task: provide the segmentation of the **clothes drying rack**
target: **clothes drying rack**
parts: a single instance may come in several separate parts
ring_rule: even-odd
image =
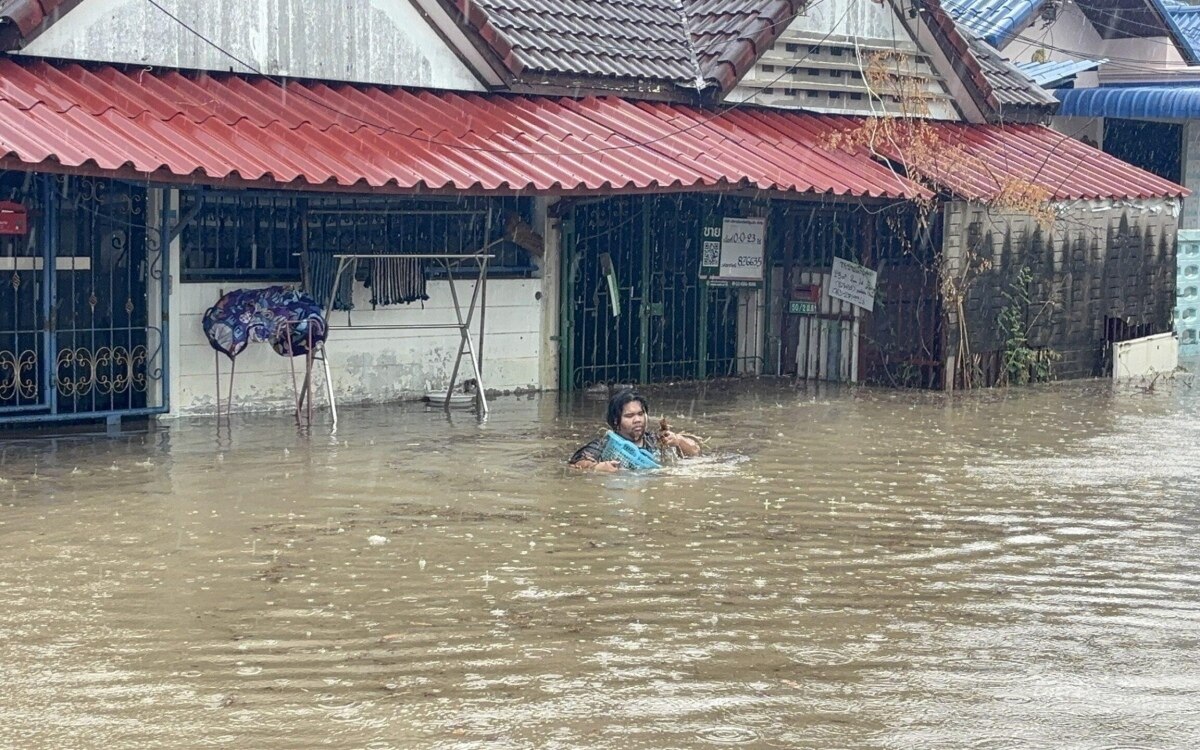
[[[449,408],[454,387],[464,357],[468,357],[475,378],[477,405],[481,414],[486,415],[488,411],[482,368],[482,352],[486,306],[486,289],[488,264],[496,255],[485,253],[453,254],[438,253],[335,253],[331,256],[338,262],[325,307],[328,330],[415,330],[458,329],[460,341],[444,401],[444,408]],[[334,305],[342,275],[348,271],[354,278],[359,259],[384,259],[389,258],[436,261],[445,269],[455,313],[456,323],[407,323],[355,325],[348,310],[346,325],[333,325]],[[476,268],[475,285],[465,312],[457,290],[454,269],[469,261]],[[323,341],[314,356],[323,362],[333,423],[338,423],[329,377],[329,368],[326,348]],[[471,328],[477,307],[480,315],[479,343],[476,347]],[[306,393],[311,400],[311,391],[307,377],[301,392],[301,400]]]

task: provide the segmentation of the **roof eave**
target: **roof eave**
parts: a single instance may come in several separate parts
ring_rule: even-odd
[[[1001,106],[983,72],[981,65],[954,21],[937,0],[923,0],[906,7],[907,0],[888,0],[905,25],[913,24],[919,28],[910,27],[910,31],[919,44],[930,37],[937,46],[939,55],[930,55],[931,62],[947,80],[954,79],[960,83],[975,111],[973,118],[970,113],[964,112],[968,121],[985,122],[990,115],[1000,110]],[[910,7],[918,11],[912,16],[908,15]],[[963,103],[956,98],[961,110]]]
[[[48,3],[37,0],[14,0],[8,4],[0,18],[0,51],[13,51],[21,49],[35,39],[84,0],[54,0]]]
[[[770,0],[745,32],[729,43],[702,73],[702,77],[715,85],[713,92],[717,98],[722,98],[731,92],[764,54],[786,30],[798,12],[808,4],[808,0]]]
[[[503,36],[491,26],[485,13],[476,5],[468,0],[414,0],[415,4],[431,22],[438,33],[490,88],[507,88],[525,69]]]
[[[1150,0],[1151,5],[1163,20],[1168,30],[1170,39],[1181,56],[1189,66],[1200,64],[1200,57],[1187,41],[1186,37],[1172,15],[1167,10],[1162,0]]]

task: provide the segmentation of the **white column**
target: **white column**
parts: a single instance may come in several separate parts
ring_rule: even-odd
[[[560,223],[549,219],[549,210],[557,198],[537,198],[534,204],[533,226],[539,228],[544,238],[545,251],[541,260],[540,313],[539,380],[538,387],[543,390],[557,390],[559,373],[559,326],[561,282],[561,263],[562,257]]]

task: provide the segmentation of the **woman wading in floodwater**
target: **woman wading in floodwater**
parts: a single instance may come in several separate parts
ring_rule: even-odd
[[[606,420],[613,433],[653,456],[658,456],[663,450],[671,450],[684,457],[693,457],[700,454],[700,447],[695,439],[670,431],[664,418],[660,424],[661,429],[657,433],[647,430],[648,419],[648,404],[645,398],[631,389],[626,389],[614,394],[608,404]],[[577,469],[607,472],[616,472],[622,468],[621,460],[603,460],[611,438],[607,434],[588,443],[576,451],[569,460],[570,466]]]

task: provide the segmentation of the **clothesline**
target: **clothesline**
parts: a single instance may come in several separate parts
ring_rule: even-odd
[[[486,297],[487,267],[494,254],[481,252],[472,254],[447,253],[334,253],[330,256],[337,262],[327,296],[326,315],[330,330],[355,330],[459,329],[460,343],[451,375],[447,387],[444,405],[448,409],[463,357],[468,355],[475,378],[477,397],[481,413],[486,415],[488,411],[482,367]],[[347,269],[351,269],[350,280],[352,285],[358,260],[365,259],[387,259],[396,258],[437,261],[449,272],[452,262],[473,261],[477,272],[469,304],[464,314],[453,274],[448,274],[447,278],[457,323],[403,323],[356,326],[351,324],[350,311],[346,309],[348,323],[344,325],[333,325],[334,303],[338,296],[339,286]],[[479,345],[477,349],[470,330],[477,306],[480,313]],[[328,356],[326,348],[322,346],[322,357]]]

